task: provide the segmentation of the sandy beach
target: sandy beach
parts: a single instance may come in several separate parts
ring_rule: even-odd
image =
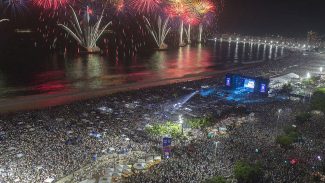
[[[110,147],[122,149],[131,145],[132,151],[144,151],[155,152],[156,142],[142,136],[144,131],[137,131],[147,124],[164,120],[164,111],[165,107],[174,103],[181,97],[186,95],[204,85],[213,86],[223,86],[223,77],[225,72],[234,72],[254,76],[261,76],[268,77],[285,74],[292,72],[304,76],[306,72],[317,73],[317,69],[323,61],[324,55],[312,54],[305,56],[298,52],[293,52],[291,56],[284,59],[247,67],[239,70],[231,70],[215,73],[206,73],[190,77],[159,81],[152,81],[141,84],[129,85],[108,90],[81,92],[76,94],[60,95],[53,97],[45,96],[41,97],[37,96],[28,99],[14,100],[1,100],[1,111],[6,112],[18,109],[24,111],[2,114],[0,120],[1,129],[6,136],[0,147],[1,154],[0,159],[0,168],[11,170],[15,170],[9,180],[18,179],[22,182],[40,182],[48,176],[58,180],[91,163],[94,154],[99,157]],[[191,106],[193,114],[199,116],[214,112],[228,106],[226,104],[197,96],[186,105]],[[280,103],[271,105],[272,109],[268,109],[268,105],[252,106],[252,108],[265,108],[264,111],[275,110],[280,106],[292,107],[292,104]],[[90,131],[96,131],[107,134],[100,141],[89,136]],[[74,138],[83,139],[75,145],[66,145]],[[130,142],[124,142],[125,134],[131,138]],[[40,172],[36,174],[34,168],[42,166]],[[31,110],[39,107],[46,107],[43,109]],[[261,116],[264,120],[266,115],[262,112]],[[54,106],[49,108],[44,106]],[[106,112],[102,112],[103,107]],[[173,117],[178,117],[175,113]]]

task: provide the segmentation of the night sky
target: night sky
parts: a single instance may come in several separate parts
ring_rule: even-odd
[[[257,36],[274,35],[280,35],[288,37],[296,37],[305,38],[308,31],[312,30],[317,32],[321,35],[325,35],[325,0],[224,0],[224,9],[219,18],[217,31],[223,33],[237,33],[245,35]],[[33,27],[42,27],[38,19],[38,13],[37,9],[30,9],[22,16],[18,16],[11,21],[11,23],[6,23],[0,26],[1,36],[0,34],[0,39],[9,37],[5,32],[5,28],[10,33],[10,26],[16,25],[16,28]],[[50,21],[48,25],[56,26],[55,21]],[[129,23],[118,17],[120,21],[128,25]],[[215,27],[208,32],[213,34]],[[0,17],[6,17],[6,15],[1,15]]]
[[[300,36],[298,37],[306,36],[307,31],[313,30],[323,35],[325,34],[325,0],[225,0],[225,4],[224,11],[220,18],[219,25],[219,29],[221,32],[240,33],[250,35],[256,35],[277,34],[291,37]]]

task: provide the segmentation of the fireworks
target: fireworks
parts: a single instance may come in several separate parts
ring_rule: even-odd
[[[65,6],[68,2],[68,0],[34,0],[33,3],[38,6],[43,8],[44,9],[45,9],[50,10],[48,9],[56,10],[62,6]]]
[[[116,11],[118,12],[122,12],[124,10],[125,6],[124,0],[120,0],[116,3],[115,7],[116,5]]]
[[[166,12],[169,17],[177,17],[182,16],[186,14],[190,11],[190,7],[187,1],[183,0],[172,0],[174,1],[170,1],[169,5],[166,9]]]
[[[14,16],[16,16],[18,14],[24,13],[22,12],[27,9],[27,5],[28,1],[24,0],[6,0],[5,2],[4,0],[5,7],[6,5],[5,12],[7,11],[11,11],[9,12]]]
[[[168,23],[173,23],[173,27],[179,27],[179,45],[184,46],[183,34],[186,34],[187,42],[191,43],[191,27],[194,31],[199,33],[198,40],[201,41],[203,26],[209,25],[210,20],[217,16],[215,12],[220,10],[219,2],[223,2],[223,0],[109,0],[19,0],[3,0],[5,6],[10,12],[16,14],[26,7],[33,8],[31,5],[37,6],[42,10],[39,16],[41,22],[41,26],[45,27],[44,32],[39,29],[46,41],[51,40],[51,36],[59,40],[58,37],[64,35],[57,33],[58,27],[53,27],[51,23],[59,21],[64,23],[58,25],[68,33],[71,38],[75,39],[78,44],[89,50],[97,49],[96,42],[105,31],[111,22],[105,25],[100,25],[106,19],[117,21],[117,25],[124,26],[125,21],[130,19],[137,24],[131,28],[128,24],[124,28],[134,30],[135,26],[139,27],[143,34],[142,22],[137,19],[145,15],[160,15],[156,20],[144,18],[145,27],[153,38],[158,48],[161,49],[168,48],[164,42],[171,29]],[[124,36],[127,41],[131,34],[125,35],[124,30],[123,31]],[[71,9],[72,17],[69,21],[69,13],[68,9]],[[193,26],[199,24],[198,31]],[[123,21],[118,18],[127,18]],[[131,42],[134,40],[132,34]],[[32,1],[32,5],[27,3]],[[148,22],[153,20],[155,22]],[[218,4],[218,10],[216,7]]]
[[[169,28],[167,28],[169,20],[169,18],[167,18],[162,24],[162,20],[160,16],[159,16],[157,21],[158,31],[155,31],[154,27],[152,26],[146,17],[144,17],[145,23],[146,21],[146,26],[148,30],[154,39],[156,44],[159,49],[167,49],[167,45],[164,42],[164,41],[170,30],[170,26]]]
[[[192,12],[190,12],[188,13],[183,16],[182,17],[184,21],[188,24],[194,25],[199,23],[199,18]]]
[[[207,0],[197,0],[193,3],[193,7],[195,12],[196,13],[200,15],[204,15],[210,12],[213,12],[215,8],[214,4],[211,2]]]
[[[101,30],[100,28],[103,18],[104,10],[103,10],[101,15],[97,22],[93,25],[91,25],[90,21],[90,17],[92,10],[87,6],[86,14],[82,22],[83,22],[83,26],[82,27],[80,23],[74,10],[72,7],[70,7],[73,15],[73,18],[71,22],[71,27],[72,25],[73,29],[71,29],[66,26],[62,24],[57,24],[61,27],[67,32],[83,47],[89,52],[95,52],[99,51],[99,49],[96,45],[97,41],[112,22],[107,23]]]
[[[132,0],[130,4],[131,6],[132,7],[138,11],[138,12],[145,13],[153,12],[156,8],[158,8],[161,3],[162,3],[161,0]]]
[[[9,21],[9,19],[0,19],[0,24],[2,22]]]

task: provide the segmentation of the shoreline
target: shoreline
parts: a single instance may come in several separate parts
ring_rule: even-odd
[[[66,93],[62,92],[55,94],[43,94],[27,96],[21,96],[10,98],[0,99],[0,114],[5,114],[17,112],[22,112],[31,110],[35,110],[48,108],[73,103],[73,102],[84,101],[90,99],[103,97],[111,95],[116,93],[123,92],[133,91],[141,89],[150,88],[168,85],[172,84],[188,82],[201,80],[203,79],[219,77],[221,73],[222,75],[228,72],[232,72],[250,68],[261,64],[263,63],[252,63],[248,64],[234,68],[228,68],[225,70],[206,72],[208,73],[200,73],[191,75],[187,75],[179,78],[169,78],[157,80],[149,80],[142,82],[131,83],[110,87],[112,88],[104,88],[100,89],[79,91],[75,90]]]
[[[219,73],[207,73],[198,75],[203,79],[190,82],[175,83],[167,85],[170,80],[163,80],[168,83],[162,86],[152,80],[149,84],[155,83],[159,86],[141,90],[125,91],[125,93],[118,93],[104,97],[99,97],[88,100],[76,102],[68,105],[59,106],[49,110],[28,111],[3,115],[1,119],[4,131],[8,138],[3,141],[3,157],[13,152],[12,147],[16,148],[15,153],[24,153],[26,156],[20,159],[11,156],[4,162],[16,161],[20,163],[14,175],[26,175],[26,177],[41,180],[51,175],[57,180],[66,176],[74,172],[84,166],[92,162],[91,157],[92,153],[98,153],[98,157],[101,157],[101,150],[111,147],[116,147],[121,148],[130,145],[124,139],[122,135],[125,134],[132,140],[132,145],[131,149],[141,150],[149,147],[150,152],[154,150],[154,144],[149,140],[141,136],[142,132],[136,130],[143,128],[145,124],[149,124],[160,120],[162,107],[166,106],[175,101],[181,96],[188,95],[189,91],[204,85],[219,85],[223,83]],[[323,60],[322,56],[317,56],[304,57],[298,54],[295,54],[290,57],[281,61],[267,62],[262,65],[253,67],[241,68],[238,74],[255,75],[261,75],[276,71],[282,74],[293,72],[301,75],[306,72],[306,66],[308,70],[316,66]],[[190,104],[188,104],[195,114],[202,115],[217,112],[218,108],[224,108],[224,103],[218,104],[208,98],[193,98]],[[92,129],[101,132],[107,132],[108,136],[103,137],[103,141],[98,141],[94,138],[89,137],[89,131]],[[66,140],[78,136],[83,139],[82,143],[72,146],[65,144]],[[37,178],[35,174],[31,171],[32,167],[42,165],[45,171]],[[110,112],[102,112],[97,109],[104,106],[112,110]],[[185,78],[180,78],[186,81],[195,77],[192,75]],[[273,110],[277,110],[279,106],[275,105]],[[305,66],[306,60],[311,62]],[[261,105],[268,109],[269,105]],[[299,67],[290,67],[293,65],[299,65]],[[74,135],[70,136],[70,129]],[[272,122],[268,124],[274,126]],[[174,115],[176,120],[177,114]]]

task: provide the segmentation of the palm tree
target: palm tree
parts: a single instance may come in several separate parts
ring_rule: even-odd
[[[111,21],[105,25],[101,30],[100,27],[102,21],[105,8],[102,12],[100,17],[97,22],[93,25],[90,24],[90,13],[88,5],[87,7],[86,14],[82,22],[78,20],[77,16],[73,8],[70,5],[70,8],[72,12],[73,18],[70,22],[72,29],[62,24],[57,24],[61,27],[67,32],[77,41],[79,45],[83,47],[89,52],[99,52],[100,50],[96,45],[96,43],[100,37],[112,22]]]
[[[155,28],[150,24],[149,20],[145,17],[144,18],[146,25],[146,27],[154,39],[157,46],[159,50],[167,49],[168,46],[164,43],[165,39],[168,34],[170,30],[170,27],[167,28],[169,20],[169,16],[163,23],[160,16],[158,16],[157,23],[158,31],[155,31]]]

